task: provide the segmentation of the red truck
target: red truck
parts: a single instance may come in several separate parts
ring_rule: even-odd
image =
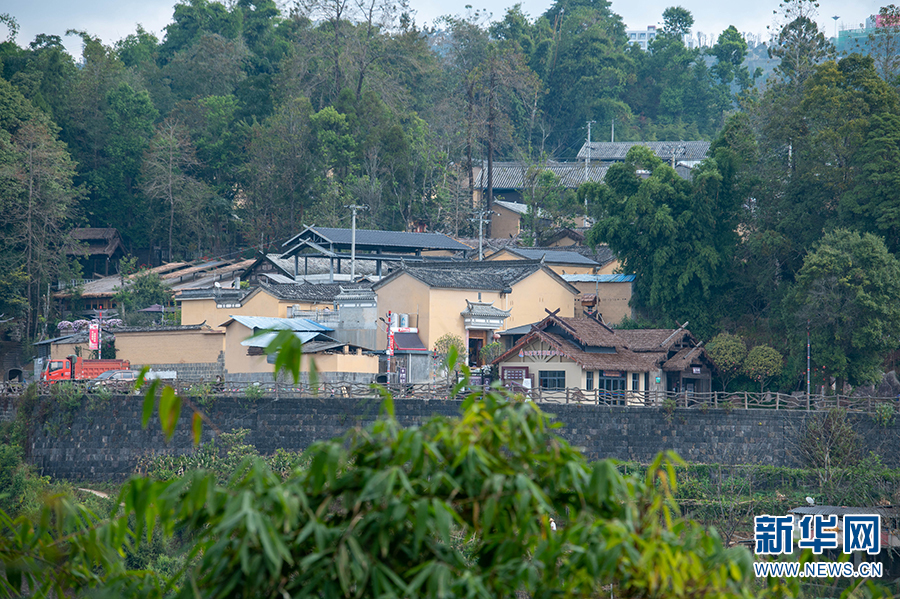
[[[109,359],[91,360],[71,355],[64,359],[51,360],[41,374],[41,380],[49,382],[68,380],[85,381],[93,379],[102,373],[110,370],[129,369],[131,364],[126,360]]]

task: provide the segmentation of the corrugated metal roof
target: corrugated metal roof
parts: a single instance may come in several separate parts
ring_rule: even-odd
[[[331,331],[334,329],[322,325],[311,320],[303,318],[283,318],[254,316],[234,315],[229,315],[231,319],[250,329],[262,329],[285,330],[317,332],[318,331]]]
[[[700,161],[706,157],[710,146],[710,142],[704,141],[667,141],[663,142],[590,142],[590,159],[600,161],[621,161],[625,160],[627,153],[633,146],[638,145],[648,147],[662,160],[671,161],[674,153],[676,162]],[[584,143],[576,158],[583,160],[588,157],[588,144]]]
[[[587,282],[594,283],[614,283],[633,282],[637,275],[629,274],[565,274],[561,277],[569,283],[583,283]]]
[[[241,346],[266,348],[277,337],[278,333],[269,331],[248,338],[241,342]],[[298,331],[293,334],[304,344],[310,341],[321,334],[317,332],[312,332]]]

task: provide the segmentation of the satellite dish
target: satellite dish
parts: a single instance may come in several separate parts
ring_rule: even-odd
[[[214,287],[218,289],[219,288],[221,288],[221,284],[217,281],[218,282],[214,282]]]
[[[813,498],[808,496],[804,499],[806,499],[806,501],[810,506],[814,506],[815,504],[815,502]]]

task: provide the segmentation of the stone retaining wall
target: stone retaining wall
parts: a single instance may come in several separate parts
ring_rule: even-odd
[[[542,408],[562,424],[557,433],[582,450],[588,459],[615,458],[647,463],[660,451],[673,449],[689,462],[750,463],[789,466],[800,465],[797,448],[808,418],[817,413],[781,410],[675,410],[670,412],[646,408],[543,404]],[[142,397],[115,397],[103,408],[78,410],[69,426],[52,437],[44,426],[34,434],[29,450],[30,458],[42,474],[76,480],[120,480],[131,474],[140,457],[154,453],[192,451],[189,413],[183,409],[179,428],[168,446],[155,419],[146,430],[141,428]],[[314,442],[338,436],[351,427],[369,422],[379,413],[380,400],[336,397],[291,399],[264,398],[254,402],[243,399],[221,397],[206,411],[217,429],[226,433],[241,427],[250,430],[247,440],[265,455],[279,448],[300,452]],[[879,427],[871,416],[854,414],[848,416],[865,442],[865,448],[881,455],[886,466],[900,467],[900,426]],[[446,400],[395,400],[395,413],[401,425],[414,425],[434,415],[457,416],[460,403]],[[204,425],[204,439],[211,439],[213,427]]]

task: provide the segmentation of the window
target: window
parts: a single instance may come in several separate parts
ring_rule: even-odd
[[[49,367],[49,371],[53,372],[54,371],[61,370],[63,367],[63,362],[61,361],[52,361]]]
[[[586,371],[586,385],[585,387],[587,391],[592,391],[594,388],[594,375],[593,371]]]
[[[634,391],[638,391],[639,389],[639,374],[637,373],[633,373],[632,376],[632,390]]]
[[[565,371],[539,371],[539,385],[541,389],[565,389]]]
[[[626,388],[626,379],[623,373],[609,373],[603,372],[598,378],[598,388],[605,397],[606,401],[613,405],[625,405],[624,392]]]

